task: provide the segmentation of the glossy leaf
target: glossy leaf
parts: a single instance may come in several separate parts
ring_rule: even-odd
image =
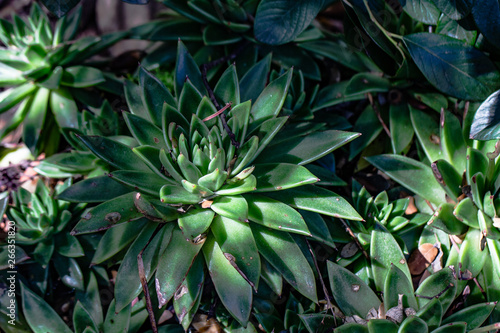
[[[431,164],[431,168],[437,181],[438,181],[452,200],[457,201],[457,199],[462,193],[462,176],[450,163],[445,160],[440,159],[435,162]]]
[[[481,100],[487,98],[496,88],[499,77],[499,73],[486,55],[473,47],[449,37],[443,35],[426,33],[419,33],[405,36],[404,40],[408,48],[413,59],[426,78],[438,89],[450,95],[461,99],[472,100]]]
[[[444,314],[455,298],[457,287],[457,280],[453,271],[448,267],[446,267],[441,270],[433,274],[422,282],[417,289],[415,293],[417,298],[417,302],[420,308],[422,308],[434,298],[438,299],[441,303]],[[425,296],[429,298],[419,297],[419,295]]]
[[[427,323],[429,330],[437,329],[441,324],[443,313],[443,309],[440,301],[436,298],[434,298],[424,306],[420,308],[420,310],[415,315],[422,319]]]
[[[428,332],[428,328],[426,323],[421,318],[414,316],[409,316],[402,322],[399,328],[398,332],[405,333],[415,333]]]
[[[74,202],[102,202],[110,200],[114,198],[131,192],[131,189],[122,185],[108,176],[100,176],[81,180],[57,195],[58,199]]]
[[[243,222],[221,216],[217,216],[214,220],[211,229],[220,248],[226,258],[230,263],[253,288],[257,290],[259,281],[261,266],[259,253],[250,226],[247,222]]]
[[[356,133],[333,130],[329,130],[322,132],[316,132],[305,137],[291,138],[278,144],[268,146],[259,156],[254,163],[290,163],[304,165],[312,162],[330,153],[336,149],[357,138],[360,134]]]
[[[60,18],[67,14],[69,11],[79,3],[79,0],[42,0],[41,2],[55,15]]]
[[[385,285],[387,275],[393,265],[400,269],[406,278],[411,282],[411,276],[406,259],[399,245],[390,232],[377,228],[371,232],[370,254],[372,262],[373,277],[377,290],[384,291],[384,283]],[[408,300],[409,304],[413,303],[409,300]]]
[[[203,94],[204,94],[206,90],[203,84],[200,71],[198,66],[192,57],[183,43],[179,40],[177,48],[177,56],[175,72],[175,82],[174,89],[175,87],[176,96],[180,96],[181,91],[187,78],[191,81],[196,88]]]
[[[286,231],[306,235],[311,235],[302,216],[294,209],[281,202],[271,199],[261,195],[253,194],[245,194],[244,197],[248,204],[248,215],[250,220],[252,221],[273,229]]]
[[[62,76],[61,80],[61,84],[64,85],[77,88],[83,88],[92,86],[96,85],[105,81],[105,79],[102,72],[96,68],[85,66],[73,66],[65,69]]]
[[[398,154],[402,152],[411,142],[414,134],[414,130],[411,124],[409,109],[407,103],[403,103],[399,104],[390,104],[390,128],[392,149],[394,154]]]
[[[146,107],[152,122],[157,126],[161,126],[162,122],[162,111],[164,103],[166,103],[172,106],[176,106],[175,100],[162,82],[141,66],[139,75],[140,79],[140,84],[142,91],[143,102]]]
[[[204,242],[202,238],[196,245],[186,240],[180,229],[174,229],[171,239],[167,247],[159,259],[158,266],[155,278],[156,291],[160,308],[165,305],[174,295],[176,291],[183,281],[200,250]]]
[[[500,138],[500,102],[499,98],[500,94],[500,89],[492,94],[483,102],[475,113],[473,122],[470,131],[470,137],[477,140],[491,140]]]
[[[226,69],[217,83],[214,89],[214,93],[221,103],[226,103],[231,102],[235,106],[240,104],[240,93],[238,79],[235,66],[233,65]]]
[[[454,208],[453,204],[447,203],[443,203],[438,207],[432,217],[429,219],[428,224],[435,228],[440,229],[444,231],[449,234],[456,235],[461,235],[467,231],[467,226],[461,223],[456,218],[453,213]]]
[[[135,209],[134,204],[135,193],[127,193],[127,194],[120,196],[96,206],[83,215],[81,219],[71,232],[72,235],[95,232],[108,229],[116,225],[136,220],[144,216],[140,212]]]
[[[302,294],[314,302],[317,302],[316,286],[314,274],[307,260],[298,246],[293,239],[288,233],[272,230],[255,224],[251,224],[253,234],[260,253],[264,256],[264,258],[274,266],[292,286]]]
[[[432,0],[438,8],[449,17],[454,20],[459,20],[463,18],[469,14],[472,8],[474,1],[472,0],[456,0],[452,1],[444,0]]]
[[[437,22],[440,15],[440,10],[436,6],[433,1],[429,0],[402,0],[401,4],[405,12],[414,19],[418,21],[428,24],[435,25]]]
[[[254,122],[257,121],[261,122],[277,116],[281,109],[284,103],[292,77],[293,70],[289,70],[289,71],[273,81],[264,89],[252,106],[251,110],[251,114]]]
[[[214,198],[213,202],[210,207],[213,211],[222,216],[242,222],[248,222],[248,204],[244,197],[240,195],[236,195],[232,196],[227,195],[225,196],[219,196]]]
[[[310,185],[306,185],[284,191],[273,193],[266,193],[266,196],[273,198],[293,207],[296,208],[319,213],[339,218],[345,218],[351,220],[357,220],[361,222],[362,218],[350,204],[343,198],[335,193],[320,187]]]
[[[193,242],[202,234],[206,234],[213,220],[215,214],[214,211],[207,209],[195,208],[180,216],[178,220],[179,227],[187,240]]]
[[[34,155],[38,155],[37,151],[40,145],[39,140],[46,122],[45,122],[48,106],[50,91],[44,88],[39,88],[34,95],[33,100],[31,101],[29,114],[28,112],[23,123],[24,128],[23,133],[23,140],[26,145]]]
[[[51,91],[50,102],[51,108],[59,127],[78,128],[78,108],[73,98],[70,93],[66,90],[61,88],[61,89]]]
[[[244,102],[249,100],[256,101],[260,94],[264,89],[266,85],[267,81],[267,74],[270,70],[272,54],[269,54],[262,59],[251,67],[240,80],[240,87],[241,101]]]
[[[238,273],[227,259],[213,236],[211,234],[203,247],[203,252],[208,268],[209,273],[213,282],[218,295],[225,307],[232,316],[237,319],[240,324],[245,325],[249,319],[252,301],[252,288],[242,276]]]
[[[25,284],[20,282],[22,298],[22,310],[30,328],[36,333],[56,332],[67,333],[73,332],[66,326],[64,322],[57,314],[43,299],[28,288]]]
[[[92,265],[98,264],[108,260],[135,240],[139,232],[149,224],[156,226],[157,224],[146,219],[142,219],[140,220],[119,225],[106,231],[100,241],[92,259]]]
[[[79,136],[80,139],[95,155],[111,165],[119,169],[130,170],[136,170],[149,171],[149,169],[139,157],[135,154],[133,152],[131,148],[117,141],[105,137],[95,136]]]
[[[257,165],[255,171],[252,173],[256,176],[258,187],[257,192],[261,192],[283,190],[317,182],[319,179],[304,167],[291,164],[282,163],[278,164],[261,164]]]
[[[132,114],[125,113],[124,118],[127,124],[127,125],[135,139],[142,145],[148,145],[160,149],[167,149],[166,145],[163,138],[163,133],[160,128],[159,128],[143,118]]]
[[[411,281],[405,273],[399,268],[396,265],[392,264],[388,272],[385,280],[383,297],[384,295],[384,306],[388,309],[398,306],[399,294],[403,294],[403,307],[407,308],[409,307],[416,310],[418,308],[417,304],[416,299],[413,293],[413,287]],[[374,266],[372,263],[372,269]]]
[[[404,156],[386,154],[366,158],[369,162],[393,179],[412,191],[433,203],[438,204],[445,201],[445,192],[437,182],[430,167],[422,163]]]
[[[298,2],[291,0],[264,0],[259,3],[255,17],[254,32],[256,39],[266,44],[277,45],[284,44],[293,40],[311,23],[322,7],[324,1],[318,0],[302,2]]]
[[[381,303],[377,296],[365,282],[345,268],[330,261],[327,262],[328,273],[332,294],[336,302],[344,314],[348,316],[357,315],[364,319],[371,309],[378,309]]]
[[[465,333],[467,330],[467,324],[464,322],[457,322],[453,323],[449,323],[447,326],[442,326],[432,331],[432,333]]]

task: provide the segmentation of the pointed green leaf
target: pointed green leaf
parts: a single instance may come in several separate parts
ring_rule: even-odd
[[[319,213],[335,217],[361,221],[363,219],[349,203],[348,201],[335,193],[323,188],[312,185],[306,185],[284,191],[267,193],[265,195],[273,198],[293,207],[296,208]]]
[[[85,233],[90,233],[105,230],[119,224],[136,220],[144,216],[134,207],[135,193],[128,193],[103,203],[93,208],[83,215],[80,221],[74,228],[71,233],[73,235]]]
[[[261,195],[253,194],[245,194],[244,197],[248,204],[248,215],[250,220],[263,225],[267,227],[279,230],[291,232],[309,236],[310,233],[302,216],[294,209],[279,201],[271,199]]]
[[[211,209],[194,208],[179,217],[178,222],[180,228],[186,240],[193,242],[202,234],[206,235],[211,224],[214,218],[215,214]]]
[[[133,152],[131,148],[117,141],[105,137],[95,136],[79,136],[80,139],[95,155],[111,165],[119,169],[130,170],[136,170],[149,171],[149,169],[139,157],[135,154]]]
[[[217,216],[212,225],[211,230],[224,255],[229,262],[254,289],[257,290],[259,281],[261,266],[259,253],[250,226],[247,222],[243,222],[221,216]]]
[[[252,288],[231,264],[229,260],[224,255],[219,245],[216,241],[214,235],[209,235],[208,239],[203,247],[203,252],[208,268],[209,273],[213,282],[218,295],[222,303],[231,315],[238,320],[239,324],[246,325],[250,316],[252,300]]]
[[[160,149],[168,149],[164,141],[163,132],[156,126],[150,122],[141,117],[128,113],[124,113],[124,118],[130,131],[136,140],[142,145],[148,145]]]
[[[210,207],[213,211],[222,216],[242,222],[248,222],[248,206],[247,202],[244,197],[240,195],[236,195],[232,196],[226,195],[228,196],[219,196],[213,199],[213,202]]]
[[[392,263],[390,268],[385,279],[384,290],[383,297],[384,295],[384,306],[388,309],[398,306],[399,294],[403,294],[402,304],[404,308],[411,308],[415,310],[418,308],[415,296],[414,296],[412,283],[405,274],[402,270]]]
[[[187,119],[191,119],[192,114],[198,114],[202,100],[207,104],[209,104],[208,107],[204,107],[203,110],[206,108],[211,110],[211,108],[215,109],[213,105],[208,98],[203,99],[203,97],[197,88],[193,84],[190,79],[186,79],[186,80],[183,84],[182,92],[179,92],[179,113]],[[209,115],[201,114],[201,111],[199,117],[204,118]],[[211,114],[214,113],[211,111],[207,111]]]
[[[410,106],[410,115],[413,126],[418,139],[426,155],[431,162],[445,158],[443,151],[440,144],[440,133],[436,114],[429,114],[421,110],[419,110]]]
[[[105,79],[102,72],[96,68],[85,66],[72,66],[65,69],[61,79],[61,84],[64,85],[77,88],[83,88],[92,86],[96,85],[105,81]]]
[[[249,100],[256,101],[260,94],[264,89],[266,85],[267,81],[267,77],[270,70],[272,55],[271,56],[271,52],[258,62],[253,65],[245,74],[240,81],[240,85],[241,101],[245,102]]]
[[[386,154],[366,158],[370,163],[385,173],[390,177],[412,191],[435,204],[439,204],[445,201],[445,192],[437,182],[430,167],[422,163],[404,156]]]
[[[378,309],[381,303],[375,294],[367,284],[354,274],[349,271],[345,268],[330,261],[327,261],[328,273],[332,294],[336,302],[344,314],[348,316],[357,315],[364,319],[371,309]]]
[[[167,184],[162,186],[160,190],[160,198],[161,202],[168,204],[176,205],[187,204],[195,204],[199,203],[202,199],[199,195],[190,193],[180,186]]]
[[[43,299],[28,288],[25,284],[21,282],[22,308],[24,316],[33,332],[38,333],[54,332],[69,333],[73,332],[66,326],[64,322],[57,314]]]
[[[23,123],[24,128],[23,133],[23,140],[26,145],[34,155],[38,155],[37,151],[40,145],[39,141],[46,122],[45,122],[48,106],[50,90],[43,88],[39,88],[36,92],[30,104],[30,111],[26,116]]]
[[[426,322],[421,319],[421,318],[413,316],[409,316],[402,322],[399,328],[398,332],[405,333],[415,333],[428,332],[428,328]]]
[[[459,173],[463,173],[466,167],[466,161],[467,147],[464,139],[461,135],[457,135],[461,132],[461,125],[459,120],[452,114],[448,111],[444,111],[441,115],[440,125],[441,131],[441,145],[445,158],[456,168]]]
[[[414,130],[411,124],[410,116],[409,111],[408,104],[404,103],[398,104],[390,104],[390,125],[391,141],[393,153],[398,154],[402,152],[411,142],[414,134]]]
[[[59,127],[78,128],[78,116],[79,118],[78,109],[76,103],[70,93],[65,89],[61,88],[61,89],[51,91],[50,99],[50,103],[52,111],[55,117],[57,123]]]
[[[440,302],[437,298],[433,298],[433,299],[420,309],[415,315],[424,320],[427,324],[430,331],[440,326],[443,314],[443,309]]]
[[[446,267],[433,274],[422,282],[417,289],[415,293],[417,298],[417,302],[420,308],[424,307],[433,298],[437,298],[441,303],[444,314],[455,298],[455,296],[457,289],[457,280],[454,272],[450,267]],[[418,297],[422,295],[426,297]]]
[[[272,82],[265,88],[252,106],[251,112],[253,120],[261,122],[277,116],[283,106],[291,80],[293,70],[290,70]]]
[[[378,291],[384,291],[384,285],[386,281],[386,277],[390,270],[392,265],[393,265],[400,269],[409,281],[411,281],[411,275],[404,255],[399,245],[390,232],[377,228],[372,231],[370,246],[370,255],[372,262],[372,268],[374,281]],[[410,300],[407,301],[412,304]]]
[[[429,219],[428,224],[435,228],[442,230],[449,234],[458,235],[464,234],[467,230],[467,226],[461,223],[453,214],[453,204],[447,203],[443,203],[438,207],[431,218]]]
[[[157,126],[161,126],[162,122],[162,113],[164,102],[172,106],[176,106],[175,100],[162,82],[141,66],[139,75],[140,79],[140,86],[141,86],[143,102],[146,107],[152,121]]]
[[[98,177],[95,177],[82,180],[76,183],[56,196],[58,199],[73,202],[102,202],[107,201],[130,192],[132,190],[107,176],[102,176]]]
[[[235,65],[232,65],[226,69],[217,83],[214,89],[214,94],[222,104],[231,102],[235,106],[240,103],[240,92],[239,88],[238,77],[236,71]]]
[[[314,302],[317,302],[316,285],[313,271],[306,258],[289,233],[272,230],[253,223],[250,225],[259,251],[269,263],[274,266],[293,287],[302,294]]]
[[[158,297],[159,307],[164,306],[174,295],[179,286],[181,285],[200,250],[204,243],[204,239],[200,240],[196,245],[186,239],[181,230],[176,228],[172,233],[172,237],[167,247],[159,259],[157,271],[155,277],[156,292]]]
[[[361,134],[334,130],[328,130],[323,132],[317,132],[304,137],[293,137],[287,140],[274,145],[268,146],[259,156],[254,163],[292,163],[302,165],[310,163],[328,154],[347,143],[358,137]]]
[[[188,77],[193,84],[202,94],[206,94],[206,90],[202,81],[201,74],[198,66],[192,57],[183,43],[179,40],[177,48],[177,56],[175,72],[175,85],[174,85],[176,96],[180,96],[181,91],[185,81]]]
[[[74,308],[73,313],[73,323],[75,332],[83,332],[87,329],[91,332],[98,332],[98,329],[96,325],[93,321],[91,316],[88,311],[84,308],[80,302],[77,302]]]

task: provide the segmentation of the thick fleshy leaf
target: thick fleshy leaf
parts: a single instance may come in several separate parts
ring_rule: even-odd
[[[440,123],[441,133],[440,137],[441,145],[445,158],[457,169],[459,173],[463,173],[466,167],[466,160],[467,148],[465,140],[461,135],[456,135],[461,132],[461,125],[459,119],[448,111],[442,111]]]
[[[40,145],[39,141],[43,129],[47,128],[45,124],[46,114],[47,114],[50,91],[44,88],[39,88],[36,92],[30,105],[30,110],[26,116],[23,124],[24,128],[23,135],[23,140],[26,145],[36,157],[38,154],[38,149]]]
[[[89,277],[86,282],[85,290],[83,291],[76,290],[75,295],[75,300],[81,302],[83,306],[88,312],[91,316],[94,322],[99,326],[103,321],[103,312],[101,304],[100,297],[99,289],[96,277],[93,271],[90,271],[88,275]]]
[[[267,81],[267,75],[270,69],[272,56],[269,52],[269,54],[251,67],[240,80],[240,85],[241,101],[244,102],[249,100],[256,101],[260,94],[264,89],[266,85]]]
[[[177,185],[171,185],[163,185],[160,190],[160,198],[161,202],[168,204],[174,205],[189,204],[195,204],[199,203],[202,199],[200,195],[191,193],[187,191],[182,187]]]
[[[497,302],[489,302],[487,303],[477,304],[473,305],[454,313],[443,320],[443,325],[448,323],[457,322],[467,322],[467,330],[472,330],[482,325],[484,321],[488,318],[490,314],[496,306]]]
[[[197,256],[185,279],[174,295],[173,306],[178,319],[186,331],[188,328],[198,308],[202,293],[205,275],[204,270],[204,259],[202,255]]]
[[[179,227],[187,240],[193,242],[197,239],[203,234],[207,235],[207,231],[212,223],[215,213],[209,209],[196,208],[190,210],[186,213],[180,216],[178,220]]]
[[[255,171],[252,173],[256,176],[258,187],[257,192],[262,192],[282,190],[300,186],[317,182],[319,179],[304,167],[291,164],[281,163],[279,164],[261,164],[257,165]]]
[[[416,109],[410,106],[410,110],[411,122],[412,124],[418,139],[428,159],[432,162],[445,157],[440,144],[440,133],[437,118],[421,110]]]
[[[159,128],[150,122],[141,117],[132,114],[124,113],[124,118],[130,131],[136,140],[142,145],[148,145],[160,149],[168,149],[164,141],[163,133],[160,128]]]
[[[206,238],[200,238],[196,244],[186,240],[181,230],[176,228],[172,233],[172,237],[167,247],[159,259],[157,271],[155,277],[156,292],[158,297],[159,306],[162,307],[173,297],[176,291],[183,281],[204,243]]]
[[[484,247],[484,250],[482,250],[481,241],[483,235],[479,229],[474,229],[470,228],[467,233],[460,247],[460,249],[458,261],[461,266],[459,266],[462,273],[468,272],[474,279],[479,274],[483,267],[487,259],[489,258],[488,247]]]
[[[306,29],[321,9],[324,2],[320,0],[308,1],[280,0],[264,0],[260,2],[255,15],[254,34],[256,39],[266,44],[279,45],[293,41],[300,33]]]
[[[314,274],[306,258],[299,247],[288,233],[272,230],[255,224],[251,224],[252,231],[259,251],[267,261],[273,265],[294,288],[302,294],[314,302],[317,302],[316,286]]]
[[[131,304],[123,309],[117,312],[115,299],[113,299],[110,304],[103,324],[103,331],[108,332],[128,332],[131,319],[131,308],[132,308]]]
[[[250,314],[252,306],[252,288],[248,283],[232,265],[222,251],[219,245],[215,240],[214,235],[209,236],[203,247],[203,252],[210,276],[220,299],[227,311],[243,325],[247,324]]]
[[[73,66],[65,69],[62,76],[61,80],[61,84],[64,85],[77,88],[83,88],[92,86],[96,85],[105,81],[105,79],[102,72],[96,68],[85,66]]]
[[[436,210],[432,217],[429,219],[428,224],[435,228],[442,230],[449,234],[456,235],[460,235],[464,234],[467,230],[467,225],[463,224],[454,216],[453,212],[454,208],[453,204],[448,203],[444,203],[439,205]]]
[[[228,196],[219,196],[214,198],[213,202],[210,207],[213,211],[222,216],[242,222],[248,222],[248,206],[247,202],[244,197],[240,195],[236,195],[232,196],[226,195]]]
[[[92,265],[101,263],[109,259],[126,247],[137,238],[138,233],[149,224],[156,227],[157,223],[148,220],[144,218],[143,219],[129,223],[122,224],[110,229],[105,232],[98,245],[92,259]]]
[[[217,216],[214,220],[211,229],[214,236],[224,255],[229,262],[254,289],[257,290],[260,276],[261,266],[259,253],[250,226],[247,222],[243,222],[221,216]]]
[[[50,99],[50,103],[52,111],[55,117],[57,123],[59,127],[78,128],[78,108],[73,98],[70,93],[66,90],[61,88],[61,89],[51,91]]]
[[[391,321],[387,319],[370,319],[367,324],[368,330],[369,333],[375,333],[379,332],[390,333],[398,333],[398,325]]]
[[[428,332],[428,328],[426,322],[421,319],[421,318],[413,316],[409,316],[402,322],[399,328],[398,332],[405,333],[413,333]]]
[[[125,194],[131,192],[131,189],[119,183],[108,176],[99,176],[101,177],[96,177],[85,179],[76,183],[56,196],[58,199],[73,202],[103,202]]]
[[[21,282],[22,306],[23,313],[31,329],[36,333],[56,332],[67,333],[73,332],[68,328],[64,322],[51,307],[43,299],[28,288],[25,284]]]
[[[429,330],[433,330],[440,326],[443,314],[443,309],[440,301],[436,298],[434,298],[417,312],[415,315],[422,319],[427,323]]]
[[[418,308],[415,296],[414,296],[412,283],[401,269],[396,266],[392,264],[388,272],[385,280],[383,297],[384,295],[384,306],[388,309],[398,306],[399,298],[399,294],[403,294],[402,304],[404,308],[411,308],[415,310]]]
[[[377,296],[366,283],[357,276],[345,268],[328,260],[327,265],[331,291],[336,302],[342,311],[347,316],[351,316],[356,315],[365,318],[371,309],[378,309],[381,303]]]
[[[452,200],[457,201],[457,199],[462,193],[462,174],[457,171],[450,163],[445,160],[440,159],[435,162],[431,164],[431,168],[437,181],[438,181]]]
[[[431,301],[432,298],[437,298],[441,303],[444,314],[454,299],[457,289],[457,280],[454,272],[450,267],[446,267],[441,270],[433,274],[422,282],[415,292],[420,309],[421,308]],[[419,295],[424,296],[426,297],[419,297]]]
[[[0,114],[8,110],[14,106],[26,97],[34,92],[38,88],[34,84],[30,83],[25,83],[25,84],[3,91],[0,95],[1,100],[0,103]]]
[[[339,195],[326,189],[311,185],[306,185],[284,191],[270,193],[266,193],[266,196],[273,198],[293,207],[296,208],[319,213],[335,217],[361,221],[363,219],[349,203],[349,202]]]
[[[310,233],[303,218],[296,210],[281,202],[261,195],[253,194],[245,194],[244,197],[248,204],[248,214],[250,221],[258,223],[270,228],[285,231],[296,233],[309,236]]]
[[[88,311],[84,308],[80,302],[77,302],[74,308],[73,313],[73,323],[75,332],[83,332],[87,329],[91,332],[98,332],[98,329],[91,316]]]
[[[430,167],[422,163],[404,156],[385,154],[366,158],[369,162],[405,187],[433,203],[438,204],[445,202],[445,192],[436,180]]]
[[[72,235],[75,235],[85,233],[90,233],[108,229],[116,225],[136,220],[144,216],[135,208],[134,203],[135,193],[128,193],[103,203],[93,208],[83,215],[81,219],[71,232]]]
[[[477,140],[491,140],[500,138],[500,89],[492,94],[483,102],[475,113],[473,122],[470,131],[470,137]]]
[[[414,134],[414,130],[411,124],[409,111],[408,106],[405,102],[400,104],[390,104],[390,125],[391,141],[393,153],[398,154],[402,152],[411,142]]]
[[[139,77],[140,75],[140,84],[142,91],[143,102],[146,107],[152,121],[157,126],[162,126],[162,111],[164,103],[166,103],[172,106],[176,106],[175,100],[163,83],[149,72],[141,67]]]
[[[76,289],[77,290],[84,290],[84,278],[82,270],[75,259],[62,256],[58,255],[53,255],[52,259],[54,266],[62,281],[67,287]]]
[[[284,103],[292,77],[292,70],[289,71],[273,81],[264,89],[252,106],[251,113],[254,122],[257,121],[262,122],[266,120],[277,116],[281,109]]]
[[[473,47],[462,42],[444,35],[428,33],[418,33],[403,37],[405,42],[413,59],[426,78],[438,89],[454,97],[467,100],[482,100],[488,97],[498,86],[500,76],[497,70],[491,61],[485,54]]]
[[[131,148],[117,141],[105,137],[95,136],[79,136],[80,140],[97,156],[116,168],[126,170],[136,170],[149,171],[149,169],[145,163],[135,154],[133,152]]]
[[[431,333],[465,333],[467,330],[467,324],[464,322],[457,322],[453,323],[449,323],[448,325],[442,326],[432,331]]]
[[[57,1],[49,0],[43,0],[41,1],[47,9],[54,14],[59,18],[60,18],[66,15],[72,8],[76,6],[79,2],[78,0],[55,0]]]
[[[295,137],[285,141],[267,147],[259,156],[254,163],[292,163],[302,165],[310,163],[328,154],[361,135],[356,133],[333,130],[313,133],[304,137]]]
[[[173,180],[168,180],[153,173],[140,171],[135,171],[119,170],[113,172],[109,174],[109,178],[111,178],[115,181],[123,184],[128,186],[129,189],[133,188],[134,189],[154,196],[158,196],[163,185],[168,184],[174,184]]]
[[[138,268],[138,254],[147,246],[142,255],[146,279],[149,280],[156,269],[157,261],[162,244],[168,244],[175,224],[173,223],[166,224],[150,242],[150,239],[158,224],[148,223],[139,233],[127,251],[121,263],[116,277],[115,286],[116,310],[120,311],[133,301],[133,299],[139,295],[142,289]]]
[[[284,125],[288,119],[288,117],[279,117],[275,118],[269,119],[260,124],[258,128],[254,132],[252,129],[252,134],[257,136],[259,139],[259,145],[252,159],[247,163],[249,164],[253,162],[259,156],[261,152],[265,150],[266,148],[272,141],[279,132]]]
[[[222,75],[214,89],[214,93],[215,95],[221,103],[227,103],[231,102],[235,106],[240,104],[240,95],[238,79],[235,66],[231,65]]]
[[[392,265],[393,265],[400,269],[409,281],[411,281],[411,275],[404,255],[399,245],[390,232],[378,227],[372,231],[370,246],[370,254],[372,262],[373,280],[374,278],[375,285],[379,291],[383,291],[385,282]]]
[[[181,91],[187,78],[191,81],[194,86],[203,94],[205,94],[206,90],[203,83],[200,70],[194,59],[192,57],[183,43],[179,40],[177,48],[177,58],[176,63],[174,85],[176,96],[180,96]]]
[[[361,137],[351,143],[350,147],[349,156],[349,160],[351,160],[355,157],[373,142],[379,135],[383,129],[382,125],[377,116],[372,106],[368,105],[358,118],[353,128],[353,131],[361,133]]]

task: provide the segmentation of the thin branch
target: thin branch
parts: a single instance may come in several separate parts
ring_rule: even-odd
[[[228,61],[234,60],[239,53],[247,46],[249,42],[247,41],[241,45],[233,52],[224,57],[215,60],[208,63],[202,65],[201,68],[202,80],[208,93],[209,97],[217,110],[217,115],[220,115],[221,122],[224,129],[227,132],[232,144],[238,149],[240,145],[231,129],[227,123],[226,116],[224,112],[227,107],[227,103],[224,108],[221,108],[216,98],[213,90],[210,86],[208,82],[207,75],[207,71],[213,67]]]
[[[362,246],[358,239],[349,226],[344,219],[340,218],[339,220],[341,221],[344,226],[344,227],[349,234],[353,239],[358,248],[360,249],[367,260],[370,260],[370,258],[368,254]]]

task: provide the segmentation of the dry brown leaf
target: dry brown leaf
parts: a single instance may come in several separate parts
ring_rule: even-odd
[[[418,249],[413,251],[408,261],[409,270],[412,275],[420,275],[435,259],[439,252],[439,251],[433,244],[429,243],[422,244]]]
[[[410,215],[415,213],[419,211],[415,205],[415,201],[414,197],[410,197],[410,200],[407,208],[406,209],[405,213],[406,215]]]

